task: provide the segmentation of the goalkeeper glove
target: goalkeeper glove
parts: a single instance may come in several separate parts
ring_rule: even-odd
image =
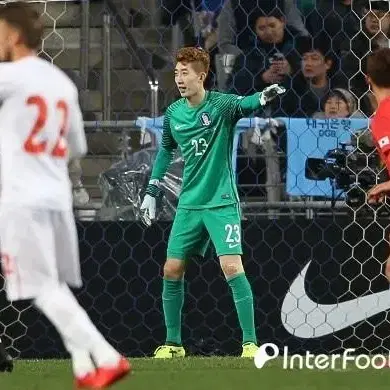
[[[272,86],[267,87],[261,92],[259,100],[261,105],[264,106],[274,99],[274,98],[280,94],[282,94],[287,90],[283,87],[276,84],[270,85]]]
[[[149,227],[156,216],[157,199],[162,198],[163,192],[160,187],[160,183],[158,179],[154,179],[149,181],[149,183],[146,189],[146,193],[140,208],[142,213],[142,221]]]

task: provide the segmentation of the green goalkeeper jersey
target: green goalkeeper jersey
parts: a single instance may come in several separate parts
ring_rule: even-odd
[[[163,128],[162,142],[154,164],[151,179],[161,180],[167,172],[177,147],[179,147],[184,160],[183,180],[178,207],[190,209],[215,208],[239,202],[235,176],[232,165],[233,141],[236,125],[239,119],[249,115],[261,107],[260,102],[260,93],[245,97],[211,91],[207,91],[202,103],[194,107],[190,106],[185,98],[179,99],[169,106],[165,114]]]

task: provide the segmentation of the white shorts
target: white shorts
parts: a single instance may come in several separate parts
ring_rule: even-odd
[[[53,283],[66,283],[73,287],[82,287],[80,268],[78,238],[74,217],[72,211],[59,211],[39,209],[11,207],[3,204],[0,211],[0,233],[1,261],[7,296],[10,301],[36,298],[43,287]]]

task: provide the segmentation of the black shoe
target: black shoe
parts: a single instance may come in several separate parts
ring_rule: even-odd
[[[12,372],[14,367],[13,362],[13,360],[11,356],[7,354],[4,359],[0,363],[0,372],[7,372],[11,373]]]
[[[6,351],[2,343],[0,341],[0,372],[12,372],[14,367],[12,358]]]

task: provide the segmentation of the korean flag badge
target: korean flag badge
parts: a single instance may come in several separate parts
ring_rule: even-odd
[[[201,122],[203,126],[210,126],[212,122],[210,116],[207,112],[203,112],[201,115],[200,120],[201,118]]]

